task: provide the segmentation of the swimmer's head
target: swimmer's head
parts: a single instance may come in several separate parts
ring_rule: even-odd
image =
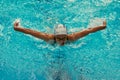
[[[67,30],[65,26],[61,24],[57,24],[59,25],[56,25],[54,30],[55,38],[56,42],[60,44],[60,45],[64,45],[66,43],[67,39]]]
[[[67,35],[67,31],[66,27],[62,24],[59,24],[55,26],[54,33],[56,35],[63,35],[61,34],[66,35]]]

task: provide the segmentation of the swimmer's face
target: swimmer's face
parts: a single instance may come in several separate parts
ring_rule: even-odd
[[[56,42],[61,45],[64,45],[66,43],[67,39],[67,35],[56,35],[55,38]]]

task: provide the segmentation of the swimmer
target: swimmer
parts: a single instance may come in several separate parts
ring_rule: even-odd
[[[15,20],[14,25],[14,30],[25,33],[26,34],[28,34],[40,39],[45,40],[43,41],[50,42],[48,41],[53,40],[55,44],[56,43],[57,43],[62,46],[68,42],[69,40],[71,42],[79,39],[91,33],[93,33],[97,31],[102,30],[106,28],[106,21],[103,21],[103,25],[101,26],[94,27],[85,29],[81,31],[72,33],[73,34],[68,34],[67,31],[66,27],[62,24],[60,24],[56,25],[54,30],[54,34],[50,34],[41,32],[38,31],[25,28],[23,28],[20,24],[20,20],[16,19],[18,20]]]

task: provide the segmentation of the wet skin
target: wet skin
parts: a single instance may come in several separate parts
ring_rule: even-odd
[[[63,45],[67,42],[67,35],[55,35],[55,38],[56,42],[62,46]]]
[[[25,28],[20,25],[20,21],[18,20],[17,19],[14,23],[14,30],[25,33],[26,34],[28,34],[40,39],[42,39],[47,42],[47,41],[52,40],[54,40],[55,38],[56,43],[60,44],[62,47],[67,41],[68,40],[72,42],[86,36],[87,35],[91,33],[92,33],[102,30],[106,28],[106,21],[103,21],[103,25],[102,26],[98,26],[90,28],[85,29],[81,31],[72,33],[71,34],[63,35],[64,34],[57,35],[45,33],[38,31],[26,28]]]

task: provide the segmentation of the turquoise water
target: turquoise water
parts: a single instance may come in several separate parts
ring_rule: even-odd
[[[81,0],[0,0],[0,80],[120,80],[120,1],[118,0]],[[59,46],[53,46],[47,43],[42,40],[37,39],[33,37],[13,30],[13,21],[18,18],[21,19],[21,24],[26,28],[42,31],[41,32],[53,33],[53,29],[55,24],[60,23],[64,24],[67,28],[69,33],[78,31],[84,28],[95,25],[100,24],[98,20],[102,20],[106,19],[107,23],[107,29],[89,35],[75,42],[66,45],[61,47]]]

